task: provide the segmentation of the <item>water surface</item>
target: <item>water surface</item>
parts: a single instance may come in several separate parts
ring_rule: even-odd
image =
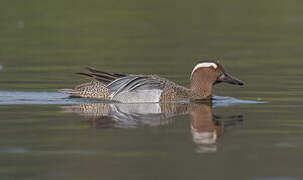
[[[274,179],[297,180],[303,178],[301,157],[303,153],[303,124],[301,112],[303,107],[302,65],[303,21],[302,2],[292,0],[288,1],[179,1],[94,1],[61,1],[57,0],[46,2],[31,0],[21,2],[4,0],[0,9],[0,148],[0,179],[175,179],[229,179],[270,180]],[[127,73],[143,73],[158,74],[187,87],[191,70],[198,60],[204,60],[218,58],[229,73],[246,82],[244,87],[219,84],[214,90],[217,97],[213,104],[202,104],[197,107],[189,107],[181,103],[179,107],[164,107],[160,105],[153,105],[142,109],[149,109],[150,113],[142,112],[141,107],[130,106],[124,107],[79,99],[71,99],[55,90],[62,88],[70,88],[86,80],[74,74],[83,71],[86,66],[92,66],[105,71]]]

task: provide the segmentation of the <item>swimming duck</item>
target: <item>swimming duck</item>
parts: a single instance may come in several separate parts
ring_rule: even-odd
[[[241,85],[245,84],[241,80],[237,79],[226,73],[222,65],[217,62],[199,62],[193,69],[190,76],[190,88],[183,87],[165,78],[162,78],[157,75],[140,75],[113,73],[103,72],[90,67],[87,68],[88,72],[86,73],[77,73],[89,77],[93,80],[87,83],[81,84],[72,89],[61,89],[59,92],[67,93],[73,96],[80,97],[98,99],[116,101],[124,103],[162,102],[185,100],[198,100],[211,99],[213,87],[216,83],[224,82],[237,85]]]

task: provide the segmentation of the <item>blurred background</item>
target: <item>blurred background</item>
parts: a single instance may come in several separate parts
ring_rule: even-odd
[[[58,105],[0,105],[0,176],[9,179],[119,179],[215,179],[286,180],[302,179],[303,127],[302,115],[303,87],[302,81],[303,53],[302,49],[303,39],[303,2],[296,0],[257,0],[253,1],[231,0],[227,1],[203,0],[191,0],[187,1],[171,0],[89,0],[85,1],[75,0],[28,0],[24,1],[10,0],[2,0],[0,8],[0,91],[37,92],[53,92],[61,88],[70,88],[86,80],[73,73],[85,71],[85,66],[91,66],[104,71],[126,73],[158,74],[182,85],[188,86],[190,73],[197,60],[219,60],[228,72],[246,83],[243,87],[221,84],[217,86],[214,94],[248,100],[258,100],[266,103],[211,108],[206,106],[207,111],[223,117],[233,115],[243,118],[243,124],[227,133],[216,143],[212,153],[202,153],[196,152],[190,129],[190,120],[188,116],[179,116],[173,119],[173,124],[156,127],[143,127],[136,129],[96,128],[89,123],[83,123],[84,117],[70,113],[64,113]]]

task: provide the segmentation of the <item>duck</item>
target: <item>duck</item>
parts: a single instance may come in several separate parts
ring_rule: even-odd
[[[165,78],[155,75],[130,74],[114,73],[104,72],[91,67],[87,67],[87,72],[77,74],[83,75],[91,79],[90,81],[76,86],[72,89],[60,89],[59,92],[69,94],[70,96],[118,102],[123,103],[144,103],[167,102],[180,101],[187,100],[191,101],[206,100],[212,100],[213,86],[223,82],[240,86],[244,85],[244,82],[238,79],[233,77],[225,71],[224,67],[219,62],[213,61],[199,61],[194,67],[190,75],[190,87],[188,88],[177,84]]]

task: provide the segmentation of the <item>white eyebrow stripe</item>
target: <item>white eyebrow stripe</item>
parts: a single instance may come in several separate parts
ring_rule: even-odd
[[[206,67],[211,67],[211,66],[215,69],[217,69],[218,65],[214,63],[210,62],[202,62],[204,63],[200,63],[195,66],[191,74],[192,77],[193,72],[199,68]]]

